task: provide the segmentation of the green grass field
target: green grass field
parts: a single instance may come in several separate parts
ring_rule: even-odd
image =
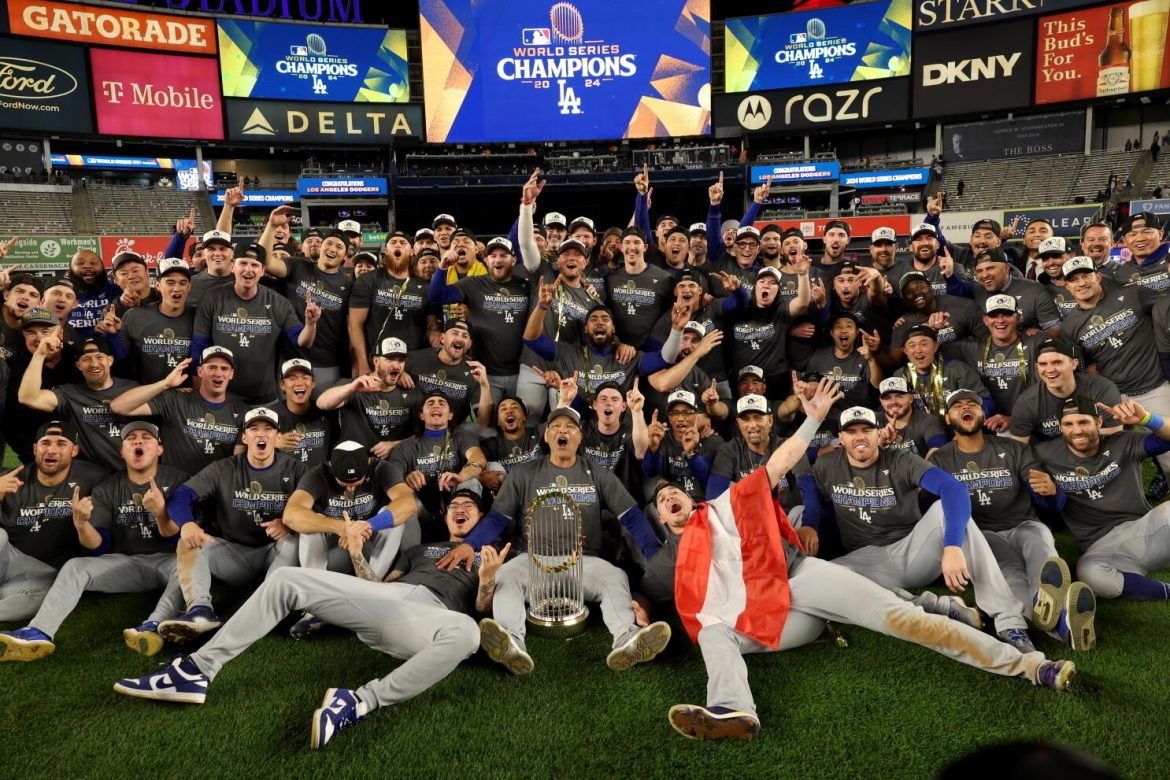
[[[537,667],[528,678],[515,678],[477,653],[444,681],[414,701],[379,711],[317,752],[309,750],[309,718],[327,687],[353,687],[384,674],[397,663],[335,629],[300,644],[289,639],[283,627],[224,668],[202,706],[168,705],[120,697],[110,689],[116,678],[145,674],[170,657],[142,658],[122,645],[120,630],[141,620],[153,605],[154,593],[119,596],[87,595],[58,633],[56,654],[33,664],[0,664],[0,763],[25,778],[73,776],[212,777],[227,775],[459,777],[567,776],[658,777],[828,777],[927,778],[952,759],[978,747],[1006,740],[1045,740],[1081,747],[1130,778],[1165,777],[1170,760],[1165,649],[1170,606],[1106,601],[1099,610],[1100,647],[1081,655],[1045,638],[1038,646],[1052,657],[1074,658],[1081,670],[1072,694],[1060,694],[965,667],[921,648],[852,627],[842,627],[850,647],[824,642],[786,653],[752,656],[747,659],[763,729],[757,741],[747,744],[696,743],[676,735],[664,717],[672,703],[704,701],[706,677],[699,652],[678,628],[670,648],[654,662],[617,675],[603,665],[611,641],[595,613],[589,633],[569,642],[531,638],[528,645]],[[215,591],[220,612],[229,616],[247,594]],[[1072,553],[1068,537],[1060,536],[1061,552]]]

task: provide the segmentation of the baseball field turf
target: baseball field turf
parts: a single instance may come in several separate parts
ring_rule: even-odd
[[[451,777],[808,777],[928,778],[948,762],[978,747],[1006,740],[1045,740],[1086,749],[1127,778],[1164,777],[1170,764],[1170,685],[1165,662],[1170,610],[1166,603],[1101,602],[1098,615],[1099,648],[1079,654],[1047,638],[1037,638],[1038,647],[1053,658],[1073,658],[1081,671],[1069,695],[977,671],[918,647],[846,625],[847,648],[826,641],[782,654],[748,656],[748,667],[763,729],[754,743],[703,743],[688,741],[671,730],[665,715],[671,704],[704,701],[706,677],[700,655],[677,626],[670,648],[653,662],[616,675],[604,666],[610,640],[595,612],[589,633],[569,642],[530,638],[535,672],[518,679],[477,653],[445,680],[414,701],[377,711],[318,751],[309,750],[310,716],[328,687],[353,687],[386,673],[397,661],[363,647],[352,635],[329,629],[304,642],[293,642],[283,626],[223,669],[202,706],[170,705],[120,697],[110,687],[119,677],[145,675],[172,656],[140,657],[122,645],[121,630],[144,619],[156,594],[87,595],[56,636],[57,652],[40,662],[0,664],[0,764],[26,778],[53,777]],[[214,590],[220,613],[228,618],[247,594]],[[1062,553],[1075,558],[1069,537],[1057,536]]]

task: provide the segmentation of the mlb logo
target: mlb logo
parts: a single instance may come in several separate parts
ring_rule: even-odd
[[[524,28],[522,32],[522,39],[523,45],[534,46],[549,45],[551,42],[550,28]]]
[[[294,45],[290,47],[290,56],[308,56],[308,50],[307,46],[301,45]]]
[[[790,35],[790,43],[794,44],[798,44],[807,42],[807,33],[802,32],[800,33],[794,33]]]

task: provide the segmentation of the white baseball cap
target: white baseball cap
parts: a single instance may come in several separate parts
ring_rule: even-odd
[[[1096,265],[1092,259],[1086,256],[1078,256],[1067,260],[1062,266],[1062,275],[1067,278],[1070,275],[1079,271],[1097,271]]]
[[[489,240],[485,246],[485,253],[490,252],[493,248],[498,247],[505,249],[509,254],[513,254],[513,245],[511,241],[504,237],[496,237]]]
[[[877,243],[883,241],[896,242],[896,233],[894,229],[889,227],[879,227],[872,232],[871,237],[871,243]]]
[[[441,224],[448,224],[454,227],[458,225],[455,219],[452,215],[445,213],[441,213],[434,218],[432,222],[432,228],[436,228]]]
[[[914,230],[912,234],[912,238],[924,233],[928,233],[933,236],[937,236],[937,230],[933,225],[926,223],[920,223]]]
[[[294,371],[301,370],[312,373],[312,364],[307,360],[299,358],[294,358],[285,361],[281,366],[281,377],[284,378]]]
[[[404,341],[395,337],[388,337],[383,339],[376,354],[377,356],[388,357],[395,355],[408,355],[408,350]]]
[[[337,229],[343,232],[357,235],[361,235],[362,231],[360,223],[354,220],[343,220],[337,224]]]
[[[688,232],[693,235],[698,234],[706,235],[706,227],[705,223],[697,222],[690,225]]]
[[[840,415],[839,422],[839,427],[843,429],[851,424],[860,423],[866,424],[872,427],[877,427],[877,419],[874,411],[868,408],[859,406],[855,406],[847,409]]]
[[[703,324],[696,321],[688,321],[684,327],[682,332],[689,331],[693,331],[697,333],[702,337],[706,335],[706,330]]]
[[[244,428],[248,427],[254,422],[261,421],[270,423],[274,427],[279,427],[279,419],[275,411],[266,407],[258,407],[246,412],[244,419]]]
[[[779,285],[782,281],[782,273],[779,269],[772,266],[765,266],[757,271],[757,279],[765,275],[769,275],[773,277]]]
[[[226,245],[230,247],[232,243],[231,235],[224,231],[213,229],[203,234],[202,238],[202,242],[205,246],[210,243],[218,243]]]
[[[170,257],[162,259],[159,263],[158,268],[158,277],[160,278],[166,274],[175,271],[181,271],[189,276],[193,274],[193,270],[187,262],[181,258]]]
[[[902,377],[896,376],[884,379],[879,386],[879,395],[884,396],[885,394],[894,392],[901,393],[909,393],[909,389],[906,380]]]
[[[670,394],[667,399],[667,407],[668,409],[676,404],[681,403],[689,406],[693,409],[697,409],[695,394],[683,389],[677,389]]]
[[[1048,238],[1041,242],[1038,249],[1038,255],[1043,255],[1047,253],[1059,253],[1064,254],[1067,250],[1067,243],[1064,237],[1053,236]]]
[[[748,226],[743,226],[737,229],[736,236],[736,240],[746,237],[753,237],[758,240],[760,237],[760,231],[753,226],[747,225]]]
[[[737,376],[737,379],[741,379],[747,376],[754,376],[762,380],[765,376],[763,369],[754,365],[747,365],[740,369]]]
[[[593,219],[583,216],[575,217],[568,226],[571,233],[577,226],[584,226],[594,233],[596,232]]]
[[[989,296],[985,304],[985,313],[989,314],[999,311],[1009,311],[1016,314],[1018,311],[1017,299],[1011,295],[1001,294]]]
[[[234,355],[231,350],[221,346],[209,346],[202,351],[201,356],[201,364],[212,358],[217,357],[222,358],[229,362],[233,367],[235,366]]]
[[[748,394],[739,399],[736,406],[736,413],[737,417],[749,413],[754,413],[769,414],[768,403],[765,397],[757,394]]]
[[[543,218],[543,225],[546,227],[555,225],[563,227],[567,226],[568,223],[566,218],[562,213],[556,212],[550,212]]]

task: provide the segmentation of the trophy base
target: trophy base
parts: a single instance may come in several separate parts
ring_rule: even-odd
[[[539,637],[559,639],[568,639],[581,635],[586,631],[589,612],[588,608],[584,608],[580,613],[569,618],[552,620],[535,617],[529,613],[527,619],[528,633]]]

